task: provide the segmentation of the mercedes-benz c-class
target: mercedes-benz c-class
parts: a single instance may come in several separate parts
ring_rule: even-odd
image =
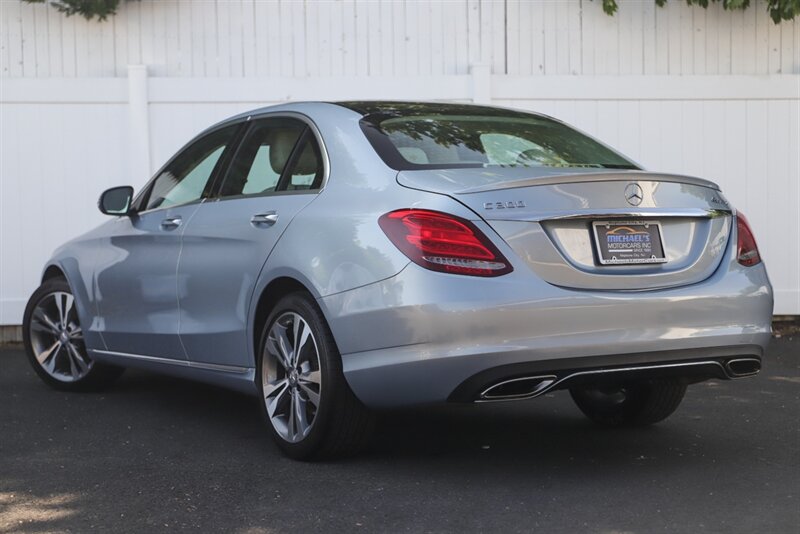
[[[769,337],[773,298],[767,274],[747,219],[732,207],[715,184],[700,178],[648,171],[590,136],[548,116],[492,107],[434,103],[373,102],[289,103],[238,115],[209,128],[185,146],[137,194],[127,185],[104,191],[98,204],[108,221],[56,250],[24,314],[24,339],[30,362],[43,381],[64,391],[106,387],[127,367],[138,367],[228,387],[257,396],[268,429],[284,452],[295,458],[329,457],[358,450],[368,436],[375,409],[444,402],[480,403],[529,399],[557,390],[568,390],[580,411],[604,425],[644,425],[665,419],[679,406],[688,385],[708,379],[734,379],[758,374]]]

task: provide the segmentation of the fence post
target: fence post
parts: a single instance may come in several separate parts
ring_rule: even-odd
[[[150,146],[148,84],[147,65],[130,65],[127,67],[128,73],[128,111],[131,159],[129,183],[137,185],[144,183],[151,176],[152,170],[150,166]]]
[[[472,77],[472,102],[478,104],[491,104],[491,66],[487,63],[477,63],[470,66],[470,73]]]

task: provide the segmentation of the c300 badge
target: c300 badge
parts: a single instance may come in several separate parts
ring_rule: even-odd
[[[492,202],[488,202],[484,203],[483,207],[487,210],[498,209],[507,209],[522,208],[526,207],[525,201],[518,200],[516,201]]]

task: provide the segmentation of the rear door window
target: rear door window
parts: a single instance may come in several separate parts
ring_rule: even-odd
[[[278,190],[281,177],[307,127],[302,121],[290,118],[270,118],[255,121],[246,135],[230,166],[219,192],[221,198],[241,196],[266,195],[274,193]]]
[[[300,190],[316,190],[320,188],[324,172],[320,148],[310,129],[305,132],[290,163],[284,180],[280,185],[280,189],[289,191]]]

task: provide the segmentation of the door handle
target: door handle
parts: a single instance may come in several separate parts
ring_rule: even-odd
[[[266,212],[253,215],[250,221],[252,225],[262,225],[271,226],[278,221],[278,214],[274,211],[270,211]]]
[[[161,224],[161,228],[165,230],[172,230],[179,227],[182,223],[182,219],[179,215],[178,217],[173,217],[162,220]]]

